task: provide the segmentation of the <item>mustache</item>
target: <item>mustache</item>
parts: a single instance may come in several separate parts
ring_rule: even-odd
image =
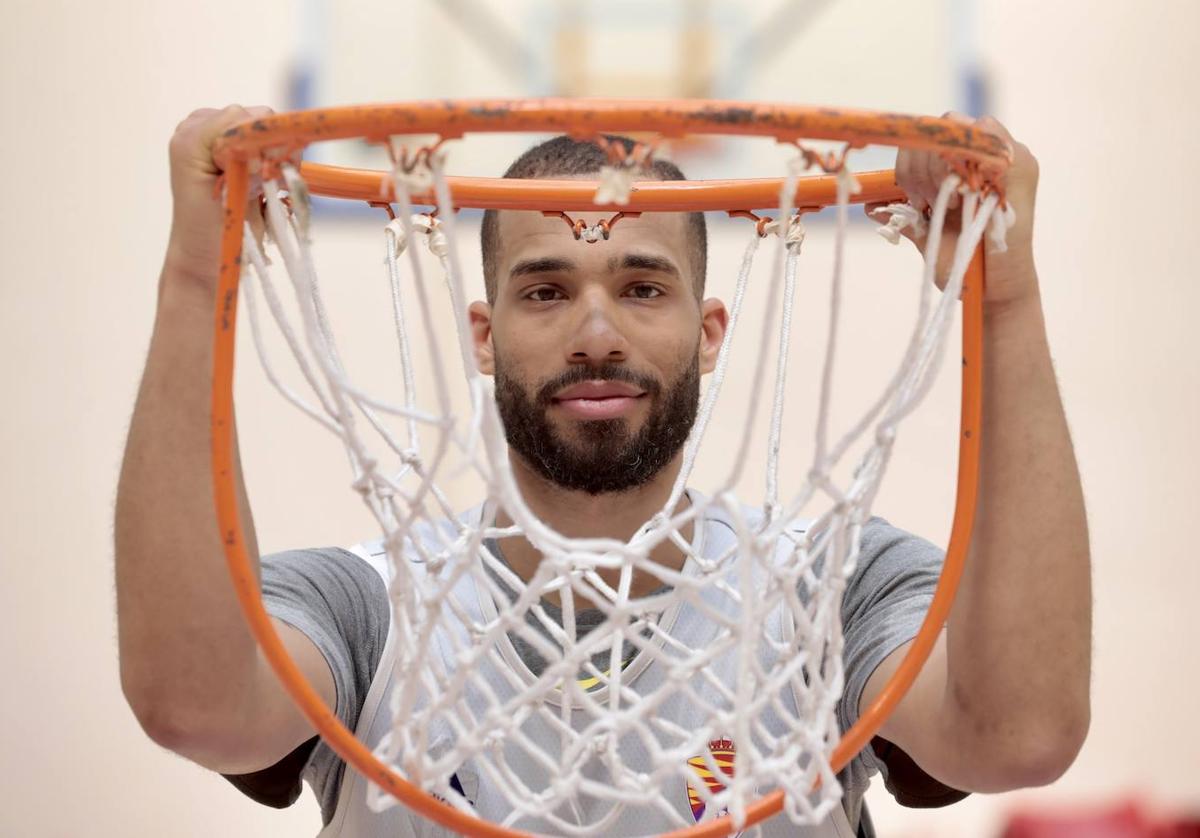
[[[618,381],[632,385],[652,396],[657,396],[663,387],[658,380],[646,374],[640,373],[618,364],[607,363],[599,366],[577,366],[568,369],[539,387],[536,397],[538,405],[548,406],[553,402],[554,395],[566,387],[589,381]]]

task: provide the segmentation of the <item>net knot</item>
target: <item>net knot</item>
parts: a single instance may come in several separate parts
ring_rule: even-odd
[[[444,552],[440,552],[431,555],[427,562],[427,567],[430,573],[435,574],[439,574],[445,566],[447,561],[447,554]]]
[[[592,752],[598,756],[603,757],[609,753],[613,745],[613,734],[609,731],[595,734],[589,746]]]
[[[448,240],[444,232],[436,224],[431,228],[427,242],[430,250],[435,255],[439,257],[446,257],[449,252],[449,245]]]
[[[398,257],[407,249],[407,235],[403,225],[399,218],[393,218],[385,227],[385,231],[391,235],[395,243],[395,253]]]
[[[411,216],[409,225],[414,232],[423,233],[429,237],[427,242],[430,249],[436,256],[445,256],[449,251],[448,242],[444,233],[439,228],[439,220],[430,213],[416,213]],[[397,257],[404,252],[408,244],[408,235],[403,221],[398,218],[394,218],[386,225],[385,230],[394,237]]]
[[[877,217],[887,216],[887,220],[875,229],[877,233],[894,245],[900,242],[902,231],[907,228],[911,228],[914,236],[920,238],[925,235],[927,227],[924,215],[909,203],[893,203],[883,207],[877,207],[871,211],[871,215]]]
[[[799,214],[789,216],[785,230],[778,219],[769,220],[761,226],[760,235],[764,236],[772,234],[783,237],[786,246],[789,252],[798,253],[805,238],[806,230]]]
[[[372,476],[377,465],[377,461],[370,459],[365,459],[360,465],[363,473],[351,482],[351,488],[357,493],[365,497],[370,494],[375,485]]]
[[[589,243],[594,243],[608,238],[608,230],[598,223],[592,225],[582,226],[579,231],[579,238]]]

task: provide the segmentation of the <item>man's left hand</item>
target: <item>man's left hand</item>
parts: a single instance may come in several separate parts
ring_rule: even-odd
[[[1006,199],[1015,214],[1015,223],[1006,233],[1006,251],[999,251],[984,238],[987,285],[985,304],[990,310],[996,310],[1025,299],[1036,298],[1038,291],[1032,251],[1032,234],[1036,193],[1039,173],[1038,164],[1028,147],[1014,140],[1005,127],[991,116],[975,120],[964,115],[951,112],[945,116],[1001,134],[1013,147],[1013,161],[1001,181]],[[915,209],[923,212],[935,202],[941,183],[951,168],[937,152],[900,149],[895,170],[897,184],[905,191]],[[955,193],[951,198],[939,251],[936,276],[940,288],[944,285],[962,223],[961,198]],[[924,254],[926,235],[915,236],[910,226],[902,231]],[[868,204],[865,209],[873,220],[886,222],[887,217],[871,214],[883,204]]]

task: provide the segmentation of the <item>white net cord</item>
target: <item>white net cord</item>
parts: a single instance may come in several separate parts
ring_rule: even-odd
[[[290,402],[339,438],[351,465],[352,482],[379,525],[393,575],[389,588],[396,653],[388,705],[393,723],[375,752],[415,784],[468,814],[489,811],[507,827],[572,835],[653,833],[727,815],[740,827],[749,804],[774,788],[784,788],[786,816],[798,825],[822,822],[842,795],[829,758],[840,736],[835,709],[843,688],[841,598],[898,429],[931,386],[971,256],[986,231],[994,240],[1011,223],[992,196],[963,191],[964,219],[943,296],[932,300],[935,258],[926,259],[912,334],[884,390],[848,428],[835,434],[830,413],[853,176],[843,167],[838,174],[834,267],[813,454],[802,484],[786,492],[778,474],[799,259],[806,229],[790,204],[800,170],[789,169],[776,219],[761,230],[776,239],[744,425],[729,473],[706,498],[687,485],[726,377],[761,240],[758,229],[748,242],[735,283],[726,330],[667,504],[627,542],[606,538],[567,538],[535,516],[518,489],[490,381],[475,368],[453,207],[440,154],[397,152],[392,183],[399,214],[384,230],[389,316],[402,369],[399,400],[369,395],[357,386],[340,353],[309,246],[307,195],[297,171],[265,186],[267,232],[291,281],[296,315],[289,314],[272,280],[273,267],[248,229],[243,287],[254,341],[269,380]],[[451,372],[434,327],[433,293],[417,243],[430,253],[449,297],[470,412],[455,415]],[[762,398],[769,398],[766,483],[760,498],[736,498]],[[259,292],[311,395],[302,395],[282,380],[265,347]],[[454,509],[437,483],[468,470],[487,490],[480,506],[468,514]],[[504,560],[497,542],[520,535],[543,557],[530,578],[520,578]],[[962,184],[952,175],[942,185],[927,225],[926,252],[938,252],[951,196]],[[717,514],[737,535],[718,547],[705,543],[704,522]],[[885,236],[923,221],[891,205]],[[428,185],[438,195],[436,212],[415,212],[411,196]],[[624,183],[616,174],[605,174],[597,201],[616,201]],[[682,566],[666,566],[650,556],[667,542],[684,554]],[[432,370],[430,393],[418,393],[417,356]],[[659,587],[648,595],[633,596],[635,578],[652,579]],[[691,810],[682,814],[672,791],[686,782]],[[375,788],[369,802],[381,810],[396,801]],[[843,461],[854,464],[849,481],[835,478]],[[516,653],[518,644],[536,653],[537,667]],[[465,785],[486,790],[486,799],[462,792]]]

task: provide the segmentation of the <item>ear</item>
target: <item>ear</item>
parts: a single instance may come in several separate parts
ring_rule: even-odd
[[[708,298],[701,303],[701,337],[699,349],[700,370],[702,374],[710,373],[715,367],[720,348],[725,336],[728,320],[728,313],[722,301],[715,298]]]
[[[491,314],[491,308],[487,303],[480,301],[475,301],[468,307],[468,314],[473,340],[477,366],[480,372],[487,375],[494,375],[494,347],[492,337]]]

